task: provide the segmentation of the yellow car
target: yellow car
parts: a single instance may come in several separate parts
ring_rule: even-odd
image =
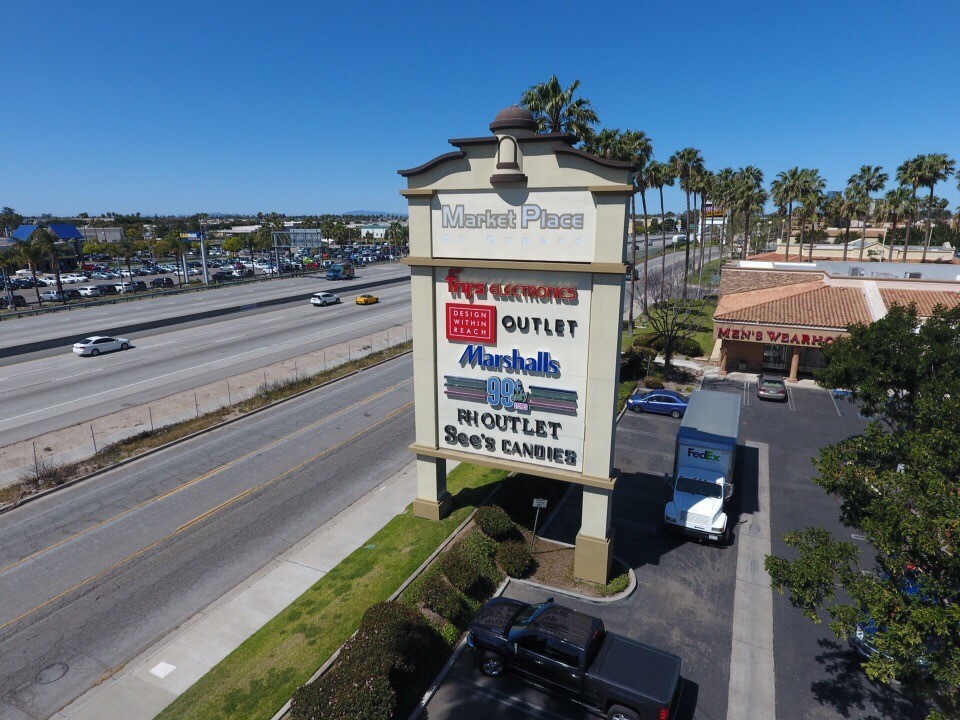
[[[377,296],[366,294],[357,297],[355,301],[357,305],[366,305],[375,304],[379,302],[379,298]]]

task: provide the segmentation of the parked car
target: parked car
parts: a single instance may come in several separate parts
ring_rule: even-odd
[[[550,599],[536,606],[503,597],[489,600],[471,623],[467,641],[482,674],[496,678],[508,671],[541,688],[567,696],[591,712],[605,716],[611,720],[667,720],[675,715],[682,690],[680,657],[626,637],[606,632],[602,620],[556,604]]]
[[[64,296],[66,300],[73,300],[80,299],[82,296],[78,290],[74,288],[65,288],[63,292]]]
[[[40,294],[41,299],[45,301],[57,301],[61,302],[65,300],[65,296],[62,293],[55,290],[47,290]]]
[[[313,306],[326,306],[332,304],[337,304],[341,303],[341,299],[338,295],[328,292],[318,292],[311,297],[310,302]]]
[[[150,283],[150,287],[156,288],[173,287],[174,285],[173,279],[168,277],[160,277],[158,278],[154,278]]]
[[[114,289],[119,293],[125,294],[133,291],[133,285],[129,282],[120,282],[113,285]]]
[[[233,270],[232,273],[233,277],[238,278],[250,278],[254,277],[255,270],[251,268],[238,267],[238,269]]]
[[[378,296],[371,295],[367,294],[364,294],[357,297],[355,301],[357,305],[366,305],[375,304],[379,302]]]
[[[13,307],[25,307],[27,304],[26,299],[21,295],[17,294],[13,296]],[[10,309],[10,296],[6,293],[4,293],[0,302],[4,308]]]
[[[131,283],[132,291],[136,292],[140,292],[147,291],[148,287],[144,281],[136,280]]]
[[[645,412],[659,414],[665,414],[675,418],[680,418],[685,414],[688,404],[688,399],[676,391],[668,390],[650,390],[635,393],[627,401],[627,409],[639,413]]]
[[[788,402],[787,388],[782,377],[770,375],[761,375],[758,380],[757,389],[757,396],[760,399],[773,400]]]
[[[98,286],[91,286],[83,286],[78,289],[80,296],[85,297],[101,297],[103,294]]]
[[[123,338],[103,336],[90,336],[78,342],[73,345],[73,352],[78,355],[96,356],[104,352],[120,350],[127,350],[131,345],[130,341]]]
[[[232,271],[221,269],[212,275],[212,280],[215,282],[222,282],[231,281],[236,279]]]
[[[112,284],[102,284],[95,286],[100,290],[102,295],[115,295],[119,293],[119,292],[116,286]]]

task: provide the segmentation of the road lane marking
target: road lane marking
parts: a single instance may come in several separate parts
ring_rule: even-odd
[[[191,372],[209,365],[219,365],[242,356],[295,342],[300,342],[306,339],[329,333],[329,329],[320,332],[256,348],[229,356],[219,358],[202,363],[124,385],[56,404],[4,419],[2,422],[7,423],[36,414],[63,407],[72,404],[89,400],[96,397],[109,394],[159,380],[186,372]],[[405,312],[407,310],[400,310],[390,313],[386,313],[378,317],[384,318]],[[362,320],[353,323],[337,326],[337,329],[364,323]]]
[[[727,720],[750,720],[776,717],[775,669],[772,589],[764,565],[765,557],[771,553],[770,522],[769,444],[748,441],[748,446],[758,450],[758,497],[757,510],[740,523],[737,540],[737,563],[733,614]]]
[[[321,425],[382,397],[404,385],[412,382],[412,377],[394,385],[308,425],[301,428],[224,464],[166,492],[137,504],[111,517],[98,522],[45,548],[40,549],[1,568],[0,575],[37,557],[60,547],[80,537],[136,511],[172,496],[228,469],[244,461],[269,450],[297,436],[310,431]]]
[[[390,413],[379,421],[356,433],[338,443],[259,485],[248,489],[185,523],[169,534],[145,547],[131,554],[92,576],[80,582],[14,618],[0,625],[0,631],[26,618],[69,594],[86,586],[132,560],[140,557],[197,524],[231,506],[237,502],[276,483],[309,465],[338,450],[369,432],[377,429],[391,420],[396,416],[413,407],[414,403],[410,402]]]
[[[837,412],[838,416],[842,417],[842,413],[833,392],[830,392],[829,394]]]

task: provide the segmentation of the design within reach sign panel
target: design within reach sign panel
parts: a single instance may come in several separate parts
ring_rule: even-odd
[[[461,268],[455,266],[434,269],[437,314],[438,446],[506,461],[581,472],[584,435],[584,399],[586,387],[591,293],[591,275],[582,273]]]
[[[519,189],[496,192],[438,192],[433,199],[431,213],[433,257],[492,260],[499,259],[544,261],[591,262],[594,256],[596,209],[592,194],[585,190],[529,192]]]

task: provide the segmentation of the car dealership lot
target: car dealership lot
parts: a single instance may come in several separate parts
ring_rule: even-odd
[[[810,481],[815,471],[811,461],[821,447],[861,431],[865,424],[854,406],[821,390],[790,386],[788,404],[758,400],[755,383],[715,378],[705,388],[739,394],[742,402],[741,453],[731,516],[735,523],[732,545],[724,547],[705,545],[663,532],[661,517],[667,490],[662,478],[672,470],[674,437],[681,421],[669,417],[625,413],[617,428],[616,466],[621,470],[613,506],[616,555],[634,567],[638,587],[629,598],[609,605],[557,597],[563,604],[602,618],[608,628],[683,657],[685,689],[678,718],[716,719],[746,717],[800,720],[847,718],[921,718],[925,709],[887,686],[866,679],[853,652],[824,625],[813,625],[777,593],[772,594],[775,708],[729,708],[734,604],[741,530],[757,510],[761,470],[769,479],[771,546],[775,554],[787,553],[781,536],[788,530],[819,524],[848,540],[851,532],[839,525],[837,504]],[[471,656],[461,656],[428,708],[431,719],[507,717],[588,718],[580,707],[521,684],[516,678],[488,679],[473,668]],[[580,492],[572,492],[545,533],[554,539],[572,543],[580,523]],[[546,592],[513,581],[504,594],[529,602],[544,601]]]

